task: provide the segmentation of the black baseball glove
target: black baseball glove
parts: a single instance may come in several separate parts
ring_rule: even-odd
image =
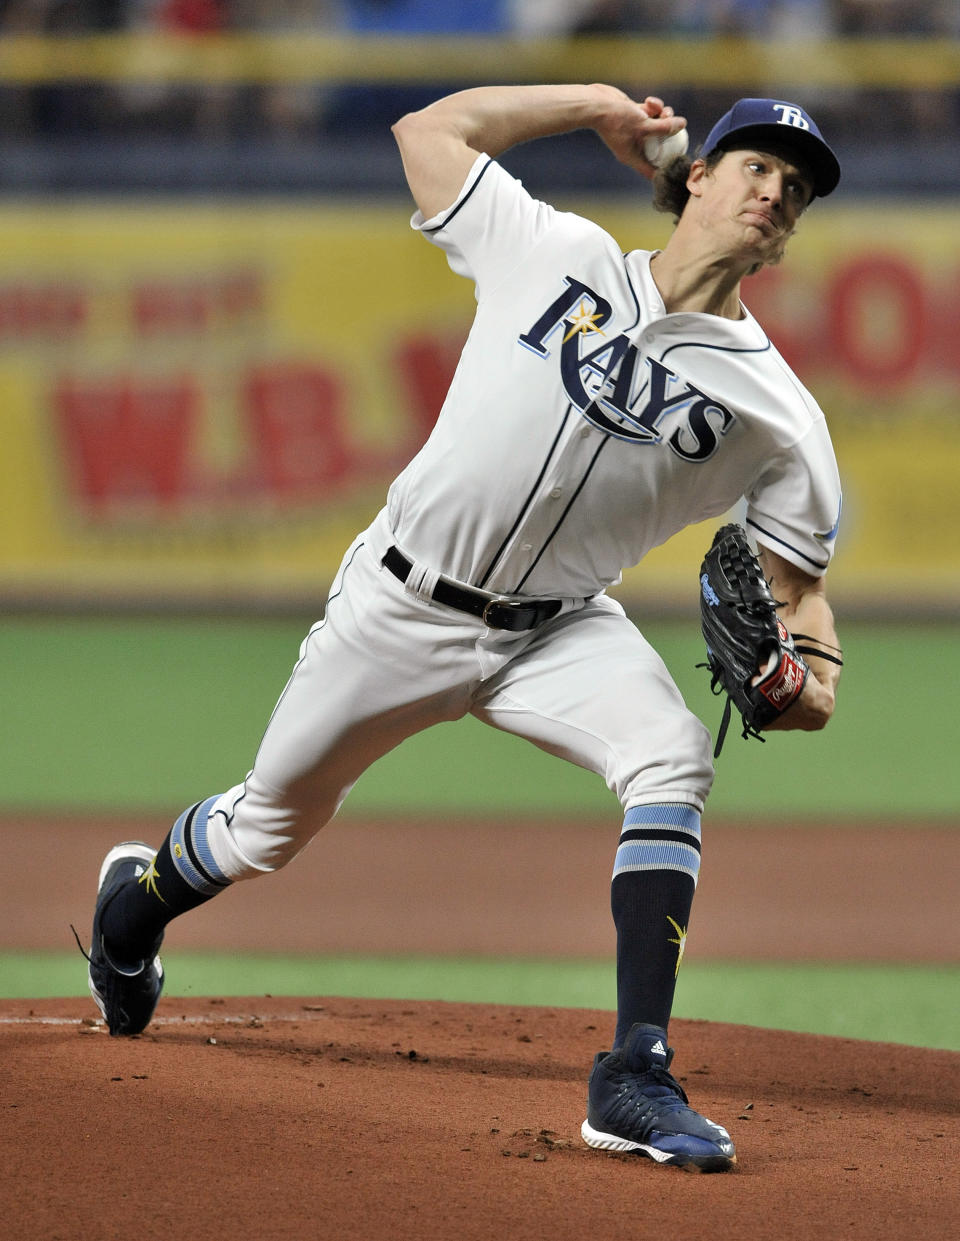
[[[719,756],[727,730],[733,705],[741,712],[744,738],[754,737],[793,704],[803,689],[810,670],[777,613],[778,604],[773,598],[742,526],[730,523],[718,530],[700,569],[701,628],[706,644],[708,661],[706,665],[712,675],[711,688],[715,694],[726,693],[727,698],[713,756]]]

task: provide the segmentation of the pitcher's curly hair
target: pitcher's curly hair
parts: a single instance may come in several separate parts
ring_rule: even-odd
[[[655,210],[674,216],[674,223],[678,221],[684,210],[690,195],[686,184],[694,158],[687,154],[676,157],[657,171],[653,180],[653,206]],[[725,153],[723,149],[716,149],[704,159],[708,173],[716,166]]]

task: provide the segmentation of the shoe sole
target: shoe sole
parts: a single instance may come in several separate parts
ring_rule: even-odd
[[[713,1156],[694,1156],[662,1151],[648,1144],[640,1143],[594,1129],[585,1119],[581,1127],[581,1135],[585,1143],[593,1149],[635,1154],[649,1158],[663,1166],[673,1166],[693,1171],[714,1172],[730,1170],[736,1163],[736,1155],[728,1156],[719,1152]]]

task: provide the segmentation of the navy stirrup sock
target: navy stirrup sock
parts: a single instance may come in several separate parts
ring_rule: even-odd
[[[672,1007],[677,976],[683,956],[688,925],[700,864],[700,814],[692,807],[682,803],[632,807],[626,814],[615,861],[611,892],[611,908],[617,932],[617,1025],[613,1048],[620,1047],[633,1024],[641,1022],[667,1029]]]
[[[207,841],[207,822],[219,794],[191,807],[178,818],[157,853],[151,866],[135,881],[127,882],[108,902],[101,917],[101,927],[106,946],[121,962],[147,959],[155,955],[166,926],[172,919],[207,901],[230,884],[212,857]]]

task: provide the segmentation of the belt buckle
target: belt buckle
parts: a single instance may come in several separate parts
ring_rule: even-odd
[[[484,607],[481,617],[484,624],[491,628],[506,629],[510,627],[502,623],[497,623],[492,614],[495,609],[502,608],[510,615],[515,615],[521,608],[526,609],[528,605],[515,601],[503,596],[499,596],[488,600]]]

